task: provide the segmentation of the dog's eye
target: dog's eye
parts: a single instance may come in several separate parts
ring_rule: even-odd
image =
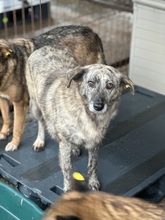
[[[95,85],[93,81],[88,81],[89,88],[90,87],[92,87],[92,89]]]
[[[112,89],[113,88],[113,84],[111,83],[107,83],[106,88],[108,89]]]

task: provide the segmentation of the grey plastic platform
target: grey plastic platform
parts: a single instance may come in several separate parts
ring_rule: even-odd
[[[111,124],[105,137],[102,144],[99,155],[98,170],[98,176],[102,186],[101,191],[110,192],[118,195],[137,196],[154,183],[162,178],[164,181],[165,169],[165,96],[160,95],[150,91],[137,87],[135,97],[127,93],[123,94],[121,100],[118,114]],[[44,151],[35,153],[32,149],[32,143],[34,142],[37,132],[37,126],[36,122],[29,122],[26,126],[21,146],[18,151],[12,152],[5,152],[4,149],[6,144],[10,139],[0,142],[0,174],[7,179],[14,183],[23,194],[40,203],[46,206],[57,200],[58,197],[63,193],[62,188],[62,176],[58,162],[58,144],[47,135],[46,140],[46,147]],[[83,150],[82,156],[73,159],[73,164],[74,170],[79,171],[85,174],[87,165],[87,152]],[[165,192],[158,193],[165,196]],[[158,185],[161,185],[160,180]]]

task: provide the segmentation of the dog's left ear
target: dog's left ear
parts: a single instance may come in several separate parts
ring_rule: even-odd
[[[130,88],[130,91],[132,95],[135,95],[134,87],[134,83],[126,76],[122,76],[121,79],[121,86],[125,88],[123,89],[127,89]]]
[[[71,84],[72,80],[79,81],[77,80],[81,80],[80,79],[85,72],[86,72],[85,69],[79,66],[74,69],[68,72],[67,77],[68,81],[67,88],[69,88]]]
[[[4,56],[5,57],[7,58],[9,55],[10,57],[10,55],[12,52],[13,51],[9,48],[0,48],[1,52]]]

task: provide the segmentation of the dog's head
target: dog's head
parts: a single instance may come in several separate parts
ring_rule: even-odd
[[[72,80],[75,80],[79,85],[79,91],[80,93],[83,97],[87,105],[88,105],[89,111],[97,114],[100,113],[105,113],[114,101],[118,100],[118,99],[122,92],[124,88],[130,88],[131,93],[134,95],[134,86],[131,80],[126,76],[121,73],[116,69],[110,66],[102,64],[92,64],[94,65],[90,65],[83,67],[79,67],[70,72],[69,71],[68,78],[69,82],[68,84],[68,88],[70,85]]]
[[[0,39],[0,73],[6,73],[10,68],[10,70],[15,68],[18,62],[24,60],[25,56],[27,57],[28,56],[33,52],[34,48],[34,47],[33,43],[29,40],[22,38],[17,38],[19,39],[10,40]]]
[[[12,56],[12,51],[13,53],[11,46],[10,48],[10,44],[7,40],[3,39],[0,39],[0,73],[3,72],[5,72],[7,67],[7,63],[11,56]]]

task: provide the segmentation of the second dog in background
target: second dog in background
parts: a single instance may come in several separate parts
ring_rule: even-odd
[[[98,190],[100,186],[97,176],[97,166],[99,146],[112,118],[116,115],[121,94],[126,85],[129,85],[132,93],[134,94],[134,87],[131,81],[117,70],[110,66],[102,64],[94,64],[81,67],[70,51],[63,47],[53,48],[47,46],[37,50],[28,58],[27,65],[26,76],[32,111],[39,123],[39,130],[37,138],[34,145],[37,147],[37,145],[44,147],[44,141],[45,137],[44,132],[44,125],[45,125],[50,135],[59,142],[59,152],[60,164],[64,178],[64,191],[70,190],[71,186],[70,182],[72,170],[71,155],[72,153],[77,154],[79,153],[79,147],[83,146],[87,149],[89,154],[88,163],[88,170],[89,184],[90,188]]]

